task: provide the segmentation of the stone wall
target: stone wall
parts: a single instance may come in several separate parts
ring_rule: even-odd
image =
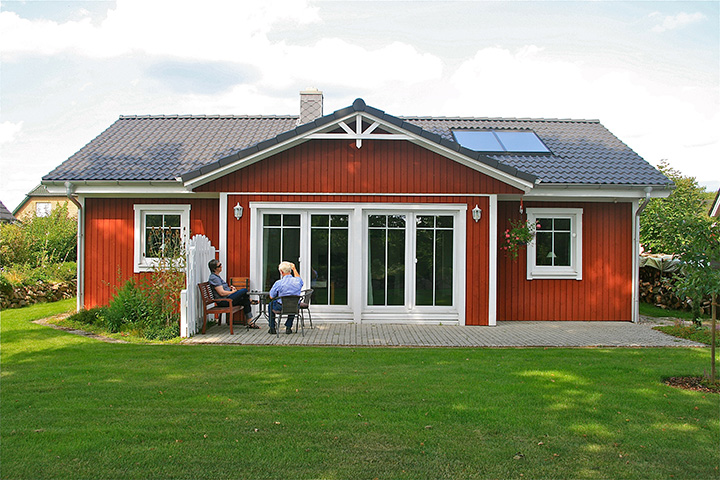
[[[0,309],[14,308],[18,308],[39,303],[51,302],[74,297],[78,288],[74,279],[73,281],[61,283],[47,283],[39,282],[34,285],[17,287],[13,289],[9,296],[4,293],[0,293]]]

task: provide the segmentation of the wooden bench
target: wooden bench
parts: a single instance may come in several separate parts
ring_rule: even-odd
[[[223,313],[227,314],[227,317],[230,328],[230,334],[233,335],[233,317],[236,312],[240,314],[239,320],[242,322],[244,319],[244,313],[242,305],[232,306],[232,301],[228,299],[223,303],[227,303],[230,305],[218,305],[215,303],[221,299],[214,299],[212,288],[208,282],[204,282],[198,284],[203,304],[203,324],[202,333],[205,334],[208,315],[213,314],[218,320],[218,324],[221,324],[220,315]]]

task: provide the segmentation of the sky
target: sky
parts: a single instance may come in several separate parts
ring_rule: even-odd
[[[693,176],[710,191],[720,188],[720,1],[477,1],[447,2],[423,1],[195,0],[36,1],[0,1],[0,200],[12,211],[46,174],[94,138],[122,115],[171,114],[298,114],[300,91],[312,86],[324,92],[325,114],[350,105],[357,98],[392,115],[599,119],[608,129],[654,166],[665,160],[684,175]]]

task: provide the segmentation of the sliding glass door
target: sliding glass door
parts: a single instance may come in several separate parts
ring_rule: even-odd
[[[268,290],[279,277],[276,266],[285,259],[296,264],[307,288],[313,288],[314,312],[325,313],[327,319],[387,322],[400,321],[404,318],[413,321],[451,321],[458,318],[458,310],[461,306],[465,271],[459,267],[458,256],[464,256],[465,218],[466,207],[454,205],[342,204],[300,204],[284,205],[265,203],[255,207],[257,226],[252,254],[258,260],[255,269],[261,273],[263,288]]]
[[[454,306],[456,244],[454,231],[455,215],[436,215],[409,211],[388,213],[371,213],[367,215],[366,226],[367,252],[367,306],[372,308],[380,306],[405,306],[408,311],[417,307],[450,307]]]

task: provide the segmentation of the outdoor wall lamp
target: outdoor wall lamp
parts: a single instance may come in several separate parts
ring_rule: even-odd
[[[243,207],[238,203],[233,207],[235,219],[236,218],[238,220],[242,217],[243,213]]]
[[[472,210],[472,217],[476,223],[480,220],[482,215],[482,211],[477,204],[476,205]]]

